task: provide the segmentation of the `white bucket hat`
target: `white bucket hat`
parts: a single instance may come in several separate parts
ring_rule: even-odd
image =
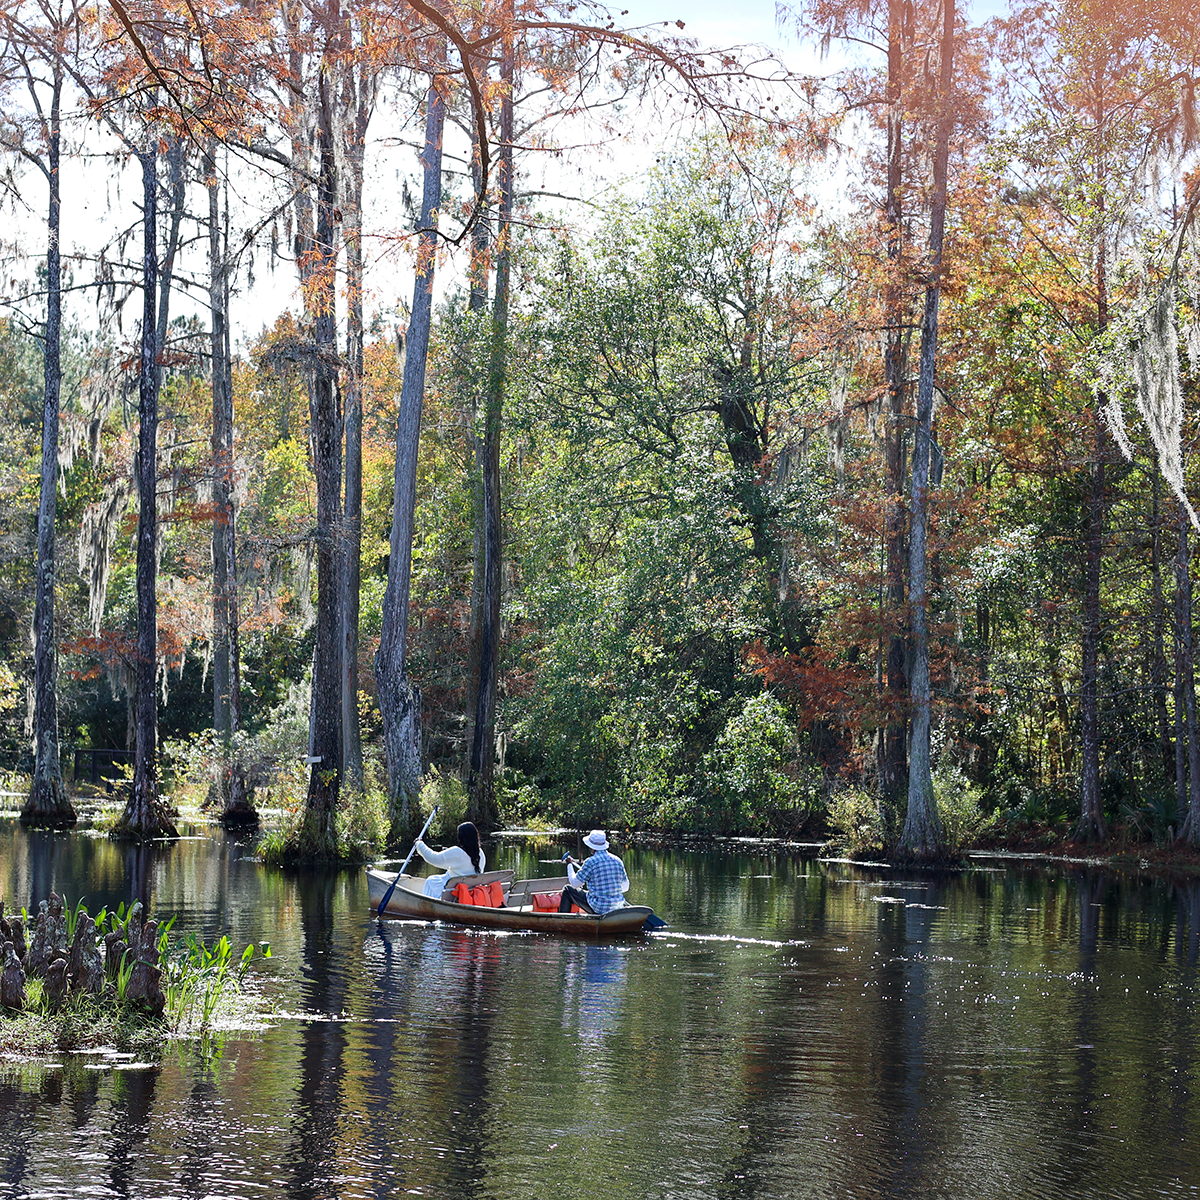
[[[584,844],[590,848],[598,851],[607,849],[609,844],[605,832],[599,829],[594,829],[583,840]]]

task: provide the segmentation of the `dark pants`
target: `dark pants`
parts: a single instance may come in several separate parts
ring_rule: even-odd
[[[559,913],[570,913],[572,905],[576,905],[584,911],[594,915],[594,910],[588,902],[586,892],[576,887],[569,885],[563,888],[559,909]]]

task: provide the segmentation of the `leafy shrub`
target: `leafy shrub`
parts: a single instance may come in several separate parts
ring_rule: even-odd
[[[958,767],[942,763],[933,773],[933,790],[938,818],[941,823],[947,851],[952,855],[958,855],[978,842],[982,835],[995,824],[995,815],[984,812],[981,806],[982,788],[972,784]]]
[[[207,729],[182,739],[165,741],[163,745],[164,760],[176,786],[193,793],[198,804],[213,803],[219,797],[224,774],[231,763],[244,776],[248,788],[256,792],[264,791],[277,800],[281,790],[286,793],[294,782],[297,765],[302,766],[308,751],[309,724],[308,715],[310,681],[306,679],[290,686],[284,700],[271,711],[262,730],[256,734],[239,731],[228,748],[216,730]]]
[[[1121,804],[1114,830],[1115,837],[1124,843],[1138,845],[1148,843],[1163,845],[1171,843],[1180,823],[1176,796],[1169,784],[1164,783],[1145,794],[1141,801],[1129,800]]]
[[[506,827],[539,830],[550,829],[554,823],[546,818],[544,798],[534,783],[512,771],[506,771],[500,778],[497,790],[501,821]]]
[[[821,789],[818,775],[799,760],[794,726],[783,704],[772,693],[764,691],[747,699],[740,710],[726,724],[704,761],[705,795],[711,807],[710,816],[719,827],[738,832],[788,832],[803,824],[820,806]]]
[[[865,789],[848,787],[832,792],[828,808],[828,822],[833,833],[833,843],[852,856],[882,852],[890,841],[886,820],[881,817],[880,802]]]
[[[458,824],[465,820],[469,799],[466,787],[462,780],[452,773],[433,768],[423,779],[420,794],[420,806],[423,813],[430,813],[434,806],[438,806],[438,815],[431,829],[433,835],[453,843]]]

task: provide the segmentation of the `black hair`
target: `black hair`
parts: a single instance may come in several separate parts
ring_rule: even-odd
[[[474,864],[477,873],[482,872],[483,861],[478,830],[472,822],[468,821],[457,825],[457,845],[466,852]]]

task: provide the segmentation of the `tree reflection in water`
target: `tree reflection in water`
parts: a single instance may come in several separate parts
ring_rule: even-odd
[[[268,871],[220,838],[157,847],[136,861],[102,839],[36,839],[0,830],[0,873],[11,893],[36,879],[72,896],[112,903],[134,885],[182,916],[176,932],[228,932],[236,944],[270,937],[276,955],[262,970],[285,1015],[261,1036],[228,1035],[222,1059],[170,1049],[157,1072],[124,1075],[79,1069],[0,1076],[0,1173],[15,1195],[272,1195],[350,1199],[409,1193],[474,1200],[571,1192],[572,1200],[599,1200],[616,1195],[764,1200],[823,1195],[988,1200],[998,1193],[1065,1200],[1174,1194],[1200,1174],[1193,1134],[1200,1119],[1200,884],[1128,878],[1081,864],[1057,870],[997,864],[949,875],[727,854],[641,852],[648,889],[673,925],[664,935],[597,944],[369,918],[361,873],[292,877]]]

